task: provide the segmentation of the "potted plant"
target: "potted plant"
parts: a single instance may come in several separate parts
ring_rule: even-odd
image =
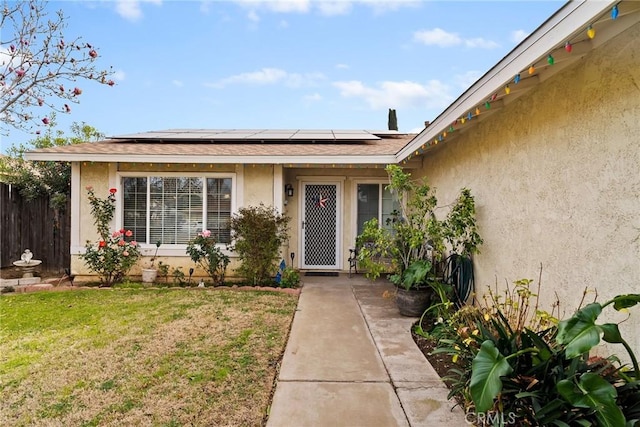
[[[155,267],[155,261],[157,257],[158,250],[161,245],[161,241],[157,241],[155,245],[156,246],[154,255],[151,259],[148,268],[142,268],[142,283],[152,283],[156,281],[158,271]]]
[[[399,204],[399,211],[395,212],[390,231],[377,227],[377,219],[367,223],[363,232],[358,238],[364,248],[359,250],[359,261],[368,268],[367,278],[375,278],[389,266],[384,260],[385,256],[390,256],[392,273],[389,278],[398,288],[396,301],[401,314],[409,316],[420,316],[429,306],[435,293],[431,285],[435,279],[432,269],[433,263],[439,261],[444,249],[442,222],[436,218],[437,199],[434,191],[424,179],[413,180],[410,175],[397,165],[388,165],[386,169],[390,182],[387,188],[394,194]],[[363,240],[367,239],[372,247],[367,247]]]
[[[473,290],[474,284],[474,277],[472,255],[478,253],[483,241],[478,232],[476,220],[475,200],[468,188],[463,188],[443,223],[443,235],[445,240],[451,248],[451,252],[447,260],[446,272],[447,280],[453,286],[455,303],[460,306],[466,301]]]

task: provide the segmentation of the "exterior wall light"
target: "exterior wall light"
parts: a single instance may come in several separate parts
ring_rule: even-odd
[[[294,193],[294,190],[292,185],[290,184],[286,184],[285,187],[285,193],[287,197],[293,197]]]

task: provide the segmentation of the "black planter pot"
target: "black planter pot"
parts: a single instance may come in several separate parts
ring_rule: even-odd
[[[405,288],[397,287],[396,302],[401,315],[409,317],[420,317],[431,304],[433,299],[433,290],[430,288],[405,290]]]

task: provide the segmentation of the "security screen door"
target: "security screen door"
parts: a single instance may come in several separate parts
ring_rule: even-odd
[[[304,201],[302,205],[302,261],[302,269],[339,269],[339,249],[338,245],[339,237],[340,183],[324,183],[303,183]]]

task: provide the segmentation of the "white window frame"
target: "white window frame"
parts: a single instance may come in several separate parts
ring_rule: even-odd
[[[353,182],[352,192],[353,196],[352,207],[352,227],[353,233],[352,240],[354,244],[358,234],[358,229],[357,225],[358,217],[358,185],[363,184],[375,184],[379,185],[378,220],[379,224],[382,225],[382,221],[383,209],[382,210],[384,187],[390,184],[389,183],[388,179],[381,178],[377,179],[354,179]]]
[[[237,212],[237,178],[236,173],[230,172],[208,173],[166,172],[154,171],[152,172],[120,172],[116,173],[116,183],[115,187],[118,191],[118,194],[123,194],[122,181],[123,178],[147,178],[156,177],[179,178],[199,178],[203,179],[212,178],[231,178],[231,215]],[[186,244],[165,244],[163,243],[158,250],[158,256],[188,256],[186,253]],[[121,229],[123,225],[123,209],[124,197],[116,197],[116,212],[115,217],[117,229]],[[140,243],[140,247],[144,255],[149,255],[151,250],[155,253],[156,247],[154,243]],[[227,249],[227,243],[220,243],[216,245],[228,255],[232,254]],[[206,195],[203,195],[203,219],[206,219]],[[147,191],[147,200],[149,200],[150,195]]]

